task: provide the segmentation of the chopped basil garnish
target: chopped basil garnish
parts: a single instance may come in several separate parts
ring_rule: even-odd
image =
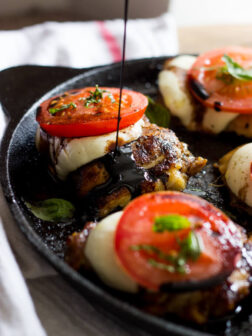
[[[169,215],[160,216],[155,218],[155,222],[153,226],[153,231],[157,232],[172,231],[180,230],[182,229],[189,228],[191,225],[190,221],[184,216],[173,214]]]
[[[148,96],[148,101],[149,103],[147,108],[145,112],[145,114],[151,123],[153,123],[161,127],[168,127],[170,122],[170,111],[162,105],[154,102],[154,100],[149,97]]]
[[[74,214],[75,210],[75,207],[70,202],[63,199],[56,198],[52,198],[36,203],[35,205],[28,203],[26,203],[26,205],[29,209],[36,217],[45,221],[53,222],[58,221],[64,221],[72,218]]]
[[[252,80],[252,68],[246,69],[245,69],[231,58],[231,57],[225,54],[226,55],[223,55],[222,59],[225,63],[225,65],[218,70],[217,73],[216,78],[221,80],[228,84],[230,84],[234,78],[244,81],[248,81]]]
[[[148,263],[152,266],[158,268],[162,270],[165,270],[171,273],[175,273],[176,270],[174,266],[166,264],[159,262],[158,262],[154,259],[148,259]]]
[[[137,251],[144,251],[153,256],[155,256],[162,261],[151,258],[146,261],[154,267],[165,270],[171,273],[177,272],[181,273],[185,273],[188,271],[186,267],[186,261],[191,260],[196,261],[199,257],[201,253],[200,245],[199,240],[197,235],[195,231],[190,231],[188,235],[185,239],[181,240],[178,239],[177,241],[180,247],[180,251],[176,254],[170,255],[163,252],[155,246],[147,244],[132,245],[130,250]],[[169,264],[163,263],[162,260],[171,263]]]
[[[138,244],[140,245],[135,245],[131,246],[131,249],[134,251],[145,251],[149,253],[152,253],[157,256],[161,259],[172,262],[176,261],[174,260],[177,258],[171,255],[168,255],[162,252],[161,250],[156,247],[152,245],[144,244]]]
[[[77,107],[75,103],[71,102],[68,104],[64,104],[57,108],[49,108],[49,113],[53,115],[54,114],[60,111],[62,111],[71,107],[74,108],[76,108]]]
[[[84,98],[84,106],[87,107],[91,104],[93,103],[95,104],[100,103],[103,97],[103,93],[108,91],[100,89],[98,85],[96,85],[95,91],[89,91],[90,95],[86,98]],[[112,95],[111,96],[114,98]]]

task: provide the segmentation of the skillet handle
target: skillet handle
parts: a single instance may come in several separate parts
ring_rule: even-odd
[[[66,81],[72,77],[92,69],[94,68],[83,69],[79,69],[60,67],[29,66],[28,66],[19,66],[3,70],[0,74],[0,102],[4,112],[9,119],[18,121],[33,103],[37,100],[45,93],[62,82]]]

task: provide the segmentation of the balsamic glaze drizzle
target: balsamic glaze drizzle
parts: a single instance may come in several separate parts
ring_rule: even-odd
[[[114,158],[115,158],[118,152],[118,146],[119,128],[121,118],[120,113],[121,115],[121,101],[122,97],[123,79],[124,71],[125,59],[126,39],[126,32],[128,16],[128,4],[129,0],[125,0],[124,9],[124,28],[123,43],[122,56],[120,74],[120,90],[119,101],[118,116],[117,125],[116,136],[116,140],[114,154]]]
[[[204,100],[207,100],[210,96],[204,87],[201,83],[193,79],[190,79],[189,84],[191,88],[196,94],[199,97]]]
[[[106,183],[96,188],[101,195],[101,191],[104,190],[104,194],[109,194],[123,186],[126,186],[130,191],[133,196],[137,196],[140,183],[146,178],[144,177],[145,171],[143,168],[137,167],[133,156],[132,149],[132,144],[130,143],[119,147],[116,157],[113,157],[112,153],[108,153],[103,157],[99,159],[105,166],[109,172],[111,179]]]
[[[217,101],[214,102],[214,107],[215,111],[220,112],[221,110],[221,108],[223,104],[221,102]]]
[[[104,197],[112,194],[121,188],[126,187],[129,191],[132,198],[133,198],[141,194],[141,182],[148,179],[146,170],[142,168],[137,166],[132,152],[132,142],[119,147],[115,157],[113,152],[106,153],[106,155],[99,159],[104,165],[109,173],[110,177],[107,182],[100,185],[94,188],[91,193],[87,195],[86,200],[87,207],[85,210],[93,221],[94,218],[98,219],[97,214],[97,199],[101,199]]]

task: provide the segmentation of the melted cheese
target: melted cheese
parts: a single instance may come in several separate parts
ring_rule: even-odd
[[[91,232],[88,238],[87,243],[85,249],[85,255],[94,270],[98,275],[108,286],[124,291],[134,293],[138,291],[138,286],[136,282],[130,278],[120,265],[116,257],[114,249],[114,236],[117,225],[122,214],[122,211],[115,213],[110,215],[97,224],[97,225]]]
[[[188,126],[191,122],[193,117],[194,106],[191,104],[190,93],[188,90],[184,90],[184,83],[181,83],[181,79],[172,71],[168,70],[164,70],[159,73],[158,83],[160,91],[163,97],[165,104],[170,110],[172,114],[176,116],[180,119],[184,126]],[[175,66],[187,70],[191,67],[197,57],[186,55],[182,55],[184,56],[179,56],[172,59],[169,64],[172,66]]]
[[[182,89],[179,77],[172,71],[166,70],[160,72],[158,79],[159,88],[164,100],[165,104],[174,116],[177,116],[186,127],[191,123],[193,115],[194,108],[190,100],[189,92],[186,92]]]
[[[196,57],[191,55],[182,55],[177,57],[176,57],[172,59],[169,63],[171,66],[175,66],[181,68],[185,70],[189,70],[192,66],[196,59]]]
[[[226,180],[228,186],[235,195],[249,206],[252,207],[252,186],[251,173],[252,153],[252,142],[239,148],[233,155],[229,162],[225,176]]]
[[[50,142],[49,152],[51,160],[54,164],[57,175],[60,179],[64,180],[69,173],[86,164],[107,154],[110,150],[110,144],[115,142],[116,138],[116,131],[102,135],[68,139],[62,147],[62,139],[57,137],[51,137]],[[139,121],[132,125],[119,131],[119,135],[120,143],[125,144],[138,139],[142,134],[142,127],[144,123],[143,117]],[[36,142],[37,144],[37,148],[39,148],[39,136],[37,136]]]
[[[182,77],[179,77],[173,70],[162,70],[159,75],[159,88],[164,100],[166,106],[170,109],[171,113],[179,118],[184,126],[188,127],[193,121],[195,111],[195,107],[191,102],[191,94],[184,83],[182,83]],[[228,112],[217,112],[213,109],[207,108],[204,114],[202,124],[203,129],[217,134],[226,129],[230,122],[236,118],[239,114]],[[196,59],[196,57],[188,55],[183,55],[170,60],[169,65],[178,67],[186,71],[190,69]],[[204,106],[201,107],[205,110]]]
[[[226,129],[229,123],[236,118],[239,114],[230,112],[218,112],[213,109],[209,108],[207,108],[203,118],[203,128],[217,134],[221,132]]]

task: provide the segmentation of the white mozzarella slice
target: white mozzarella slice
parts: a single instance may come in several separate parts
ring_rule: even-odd
[[[236,118],[239,114],[230,112],[218,112],[211,108],[207,108],[203,118],[203,128],[217,134],[221,132],[226,129],[229,123]]]
[[[114,236],[117,225],[121,216],[123,212],[121,211],[110,215],[97,224],[97,225],[91,232],[88,238],[85,249],[85,255],[94,270],[98,275],[108,286],[124,291],[134,293],[138,291],[138,286],[136,282],[127,275],[127,273],[123,270],[118,261],[114,249]]]
[[[182,55],[177,57],[176,57],[172,59],[169,63],[171,66],[175,66],[181,68],[185,70],[189,70],[192,66],[196,59],[196,57],[191,55]]]
[[[185,86],[180,81],[181,79],[172,71],[168,70],[164,70],[160,72],[158,81],[159,83],[159,88],[164,100],[165,104],[170,110],[172,114],[178,117],[185,126],[188,126],[192,120],[194,107],[191,103],[190,98],[190,93],[185,91],[183,88]],[[185,70],[189,70],[193,63],[195,62],[196,58],[195,56],[187,55],[182,55],[172,59],[169,63],[171,66],[175,66],[181,68]]]
[[[52,162],[56,162],[55,167],[56,172],[58,177],[63,180],[66,178],[69,173],[86,164],[105,155],[110,151],[110,144],[116,141],[116,132],[112,132],[107,134],[97,136],[93,136],[78,138],[74,138],[70,140],[61,148],[61,139],[56,137],[55,136],[54,141],[50,142],[50,153],[52,160]],[[143,117],[140,120],[133,125],[132,125],[119,131],[120,144],[128,143],[137,139],[142,135],[142,127],[144,123]],[[57,153],[56,160],[52,157]],[[59,150],[57,149],[62,148]]]
[[[226,181],[228,186],[235,195],[249,206],[252,207],[252,185],[251,174],[252,152],[252,142],[239,148],[233,155],[229,162],[227,170],[225,175]]]
[[[164,70],[159,73],[158,82],[160,91],[163,97],[165,104],[171,112],[172,114],[176,116],[180,119],[184,126],[187,126],[192,122],[194,107],[191,103],[189,92],[185,92],[182,88],[179,77],[172,71]]]

